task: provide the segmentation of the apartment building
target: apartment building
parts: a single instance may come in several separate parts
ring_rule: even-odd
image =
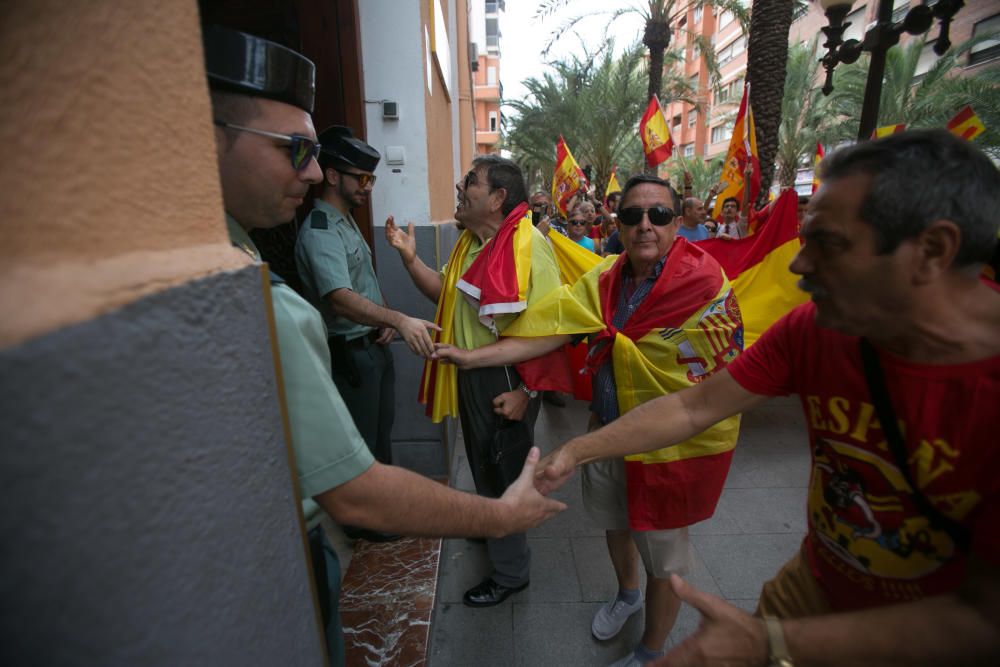
[[[469,10],[470,37],[471,49],[470,58],[473,74],[473,90],[476,154],[499,153],[502,87],[500,80],[500,38],[499,19],[506,6],[504,0],[471,0]]]

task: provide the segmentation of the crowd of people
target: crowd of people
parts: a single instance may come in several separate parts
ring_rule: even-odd
[[[1000,395],[1000,292],[979,275],[997,246],[1000,173],[978,148],[943,131],[912,131],[838,150],[822,163],[823,184],[804,208],[801,250],[791,265],[812,301],[791,311],[744,352],[739,305],[724,271],[698,240],[746,236],[748,203],[727,199],[714,233],[705,212],[716,188],[703,201],[656,177],[636,176],[608,203],[581,196],[563,226],[545,192],[529,196],[520,168],[499,156],[478,156],[458,184],[455,218],[462,232],[444,268],[430,267],[417,254],[414,232],[387,220],[385,234],[419,291],[438,306],[434,323],[388,307],[352,211],[372,191],[379,154],[348,128],[334,126],[317,134],[312,124],[313,65],[298,53],[250,35],[216,27],[205,29],[205,50],[226,219],[233,244],[260,261],[248,231],[289,222],[311,186],[319,197],[300,229],[295,253],[305,299],[273,275],[271,293],[299,490],[360,539],[385,540],[400,535],[485,536],[492,570],[462,598],[469,607],[496,606],[529,585],[531,561],[525,532],[565,508],[546,496],[582,467],[583,505],[604,530],[619,590],[594,616],[590,632],[601,641],[616,635],[630,616],[645,608],[643,639],[615,665],[713,665],[996,664],[1000,657],[1000,506],[1000,449],[990,435]],[[680,578],[690,565],[689,526],[713,515],[737,440],[740,414],[772,396],[795,393],[802,398],[812,459],[807,534],[800,551],[766,586],[753,616],[695,589]],[[387,344],[398,334],[415,354],[454,367],[457,408],[477,494],[462,493],[390,464],[394,364]],[[539,457],[532,433],[542,391],[566,390],[564,348],[585,340],[593,394],[588,432]],[[321,548],[327,575],[320,586],[333,604],[324,613],[330,659],[340,665],[344,654],[336,604],[339,568],[332,550]],[[564,283],[551,229],[604,257],[568,285]],[[668,654],[663,649],[682,601],[703,614],[700,629]],[[647,572],[647,586],[640,591],[639,566]]]

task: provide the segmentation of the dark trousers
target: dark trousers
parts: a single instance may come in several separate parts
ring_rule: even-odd
[[[384,464],[392,464],[391,430],[394,421],[395,403],[394,389],[395,377],[393,357],[389,347],[373,343],[370,336],[350,341],[331,337],[330,343],[333,379],[348,409],[357,428],[376,460]]]
[[[329,543],[321,526],[316,526],[308,531],[310,553],[313,566],[313,574],[323,623],[328,654],[331,667],[342,667],[345,663],[345,646],[339,610],[340,578],[340,566],[338,557]]]
[[[488,497],[499,497],[505,489],[499,487],[491,473],[490,450],[500,419],[493,411],[492,401],[496,396],[520,385],[522,380],[513,367],[507,367],[508,376],[503,367],[465,370],[459,370],[457,376],[459,414],[467,456],[478,494]],[[488,553],[494,569],[492,576],[497,583],[510,587],[520,586],[528,581],[530,569],[530,554],[525,533],[516,533],[503,538],[487,540]],[[540,406],[540,400],[536,398],[530,402],[524,417],[528,436],[533,438],[533,430]]]

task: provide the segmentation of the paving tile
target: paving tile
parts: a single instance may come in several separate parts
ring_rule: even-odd
[[[588,602],[605,602],[617,593],[618,587],[617,581],[607,548],[606,540],[603,536],[597,537],[576,537],[571,540],[574,564],[581,594],[581,600]]]
[[[689,535],[716,534],[739,534],[743,532],[736,518],[722,502],[721,497],[719,502],[712,517],[691,526],[689,530]],[[724,488],[723,495],[730,489]]]
[[[607,665],[629,653],[641,638],[642,620],[639,613],[629,619],[620,634],[611,640],[601,642],[592,637],[590,628],[593,616],[601,605],[596,603],[571,604],[544,603],[527,605],[514,605],[514,660],[508,663],[520,667],[537,667],[541,665],[594,667]]]
[[[798,549],[803,535],[799,533],[781,533],[777,534],[734,535],[702,535],[692,536],[692,542],[700,555],[725,598],[740,599],[758,598],[763,582],[774,576],[780,568]]]
[[[438,604],[432,619],[432,630],[429,654],[427,664],[443,667],[509,667],[512,663],[511,654],[514,646],[513,619],[513,606],[507,603],[490,608],[472,609],[460,604]]]
[[[516,605],[555,602],[581,602],[581,593],[576,571],[573,565],[573,555],[569,538],[529,538],[529,547],[531,551],[531,584],[526,590],[510,598]]]
[[[777,487],[779,488],[739,488],[725,489],[721,498],[717,512],[733,519],[742,533],[781,533],[785,532],[803,534],[806,529],[806,488]]]
[[[461,604],[463,593],[492,572],[485,545],[462,539],[444,539],[441,555],[437,597],[440,604]]]

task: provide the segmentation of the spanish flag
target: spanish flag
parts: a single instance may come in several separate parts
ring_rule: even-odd
[[[814,158],[814,164],[812,186],[812,193],[816,192],[820,185],[819,170],[819,164],[825,156],[825,152],[821,143],[817,142],[816,151]]]
[[[592,366],[611,360],[621,415],[652,399],[697,384],[736,358],[742,346],[741,314],[731,287],[719,264],[698,246],[678,237],[669,250],[662,270],[649,294],[620,331],[611,324],[623,284],[622,273],[628,260],[626,255],[608,257],[572,285],[555,290],[525,312],[503,333],[516,336],[592,333],[589,358]],[[656,530],[686,526],[712,516],[721,493],[738,434],[739,417],[733,415],[687,441],[668,448],[626,457],[627,492],[630,527],[634,530]]]
[[[759,229],[755,235],[736,240],[710,239],[698,242],[698,246],[711,254],[721,265],[731,281],[742,315],[746,347],[752,345],[768,327],[793,308],[807,300],[807,295],[797,287],[798,277],[789,270],[789,265],[801,247],[797,230],[797,195],[793,189],[787,189],[766,209],[760,212]]]
[[[985,131],[985,126],[969,104],[962,109],[948,122],[946,126],[949,131],[959,137],[969,140],[971,140],[980,134]]]
[[[665,118],[657,96],[653,95],[650,99],[646,109],[639,123],[639,132],[642,142],[647,164],[652,168],[671,157],[674,144]]]
[[[873,140],[877,139],[897,133],[905,131],[906,127],[906,124],[899,123],[901,124],[897,124],[879,127],[874,130],[870,138]]]
[[[721,180],[725,183],[725,187],[716,197],[712,213],[712,218],[719,218],[723,204],[727,198],[734,197],[739,201],[743,201],[744,183],[744,176],[748,163],[752,163],[754,167],[751,178],[749,202],[754,202],[760,187],[760,172],[753,117],[749,102],[750,85],[747,81],[736,118],[730,143],[723,168]]]
[[[573,195],[581,190],[586,190],[589,185],[583,172],[573,157],[563,137],[559,136],[556,147],[556,164],[551,193],[552,199],[561,213],[567,215],[566,206]]]
[[[608,181],[604,197],[606,202],[611,193],[620,192],[622,189],[616,177],[616,167],[613,167],[610,175]]]

